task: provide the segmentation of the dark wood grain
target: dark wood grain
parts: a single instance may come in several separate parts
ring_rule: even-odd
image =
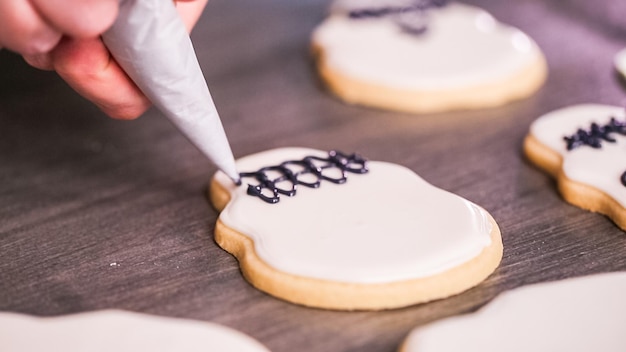
[[[624,89],[612,67],[612,56],[626,44],[623,23],[615,19],[615,1],[513,1],[479,0],[467,1],[487,8],[500,19],[526,30],[544,49],[551,69],[547,83],[534,97],[494,109],[426,115],[408,115],[345,105],[323,91],[313,71],[308,46],[310,31],[323,19],[327,3],[319,1],[212,0],[193,35],[199,58],[237,157],[276,147],[294,145],[359,152],[374,160],[385,160],[407,166],[437,186],[457,193],[489,209],[501,227],[505,249],[501,267],[482,285],[449,299],[385,312],[336,312],[305,308],[280,301],[255,290],[242,279],[235,259],[216,245],[211,237],[217,215],[205,197],[207,182],[215,169],[158,112],[151,110],[135,122],[112,121],[72,91],[54,73],[32,70],[16,55],[0,50],[0,310],[48,316],[108,308],[115,308],[222,323],[250,334],[274,351],[393,351],[411,328],[436,319],[477,309],[500,292],[522,285],[608,271],[626,270],[626,235],[606,218],[563,203],[552,180],[522,159],[521,142],[530,123],[540,114],[565,105],[586,102],[624,104]]]

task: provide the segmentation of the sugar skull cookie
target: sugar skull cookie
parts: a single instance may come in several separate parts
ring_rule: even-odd
[[[551,112],[538,118],[532,125],[524,143],[524,151],[529,160],[556,178],[559,190],[565,200],[582,208],[607,215],[622,229],[626,230],[626,156],[626,120],[623,107],[587,104],[568,107]]]
[[[543,55],[536,43],[520,30],[499,22],[484,10],[473,6],[442,0],[404,0],[358,1],[339,1],[332,8],[330,16],[317,27],[312,36],[312,47],[316,58],[318,72],[330,90],[346,102],[388,109],[420,113],[450,110],[493,107],[532,95],[543,83],[547,74],[547,66]]]
[[[238,186],[221,172],[216,173],[210,185],[210,199],[220,213],[215,230],[216,243],[238,258],[243,276],[255,287],[271,295],[294,303],[321,308],[347,310],[383,309],[400,307],[454,295],[478,284],[494,271],[502,257],[502,246],[499,228],[489,213],[480,207],[460,197],[430,185],[409,169],[395,164],[365,160],[358,155],[301,148],[284,148],[262,152],[239,159],[236,164],[244,182]]]
[[[621,352],[626,350],[626,336],[623,331],[626,324],[626,302],[623,298],[626,294],[626,273],[610,273],[521,287],[502,294],[475,313],[444,319],[413,330],[402,345],[400,352],[480,352],[493,351],[524,352],[528,351],[543,352],[563,351],[574,352],[600,351],[609,352]]]

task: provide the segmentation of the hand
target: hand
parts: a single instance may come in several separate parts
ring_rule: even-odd
[[[27,63],[39,69],[56,71],[64,80],[80,94],[94,103],[109,116],[120,119],[133,119],[139,116],[149,108],[150,102],[123,71],[112,57],[99,36],[113,24],[118,12],[118,0],[0,0],[0,47],[5,47],[22,55]],[[175,0],[177,9],[188,30],[191,31],[201,14],[208,0]]]

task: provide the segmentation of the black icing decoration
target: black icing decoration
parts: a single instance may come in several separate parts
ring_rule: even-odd
[[[609,123],[601,126],[596,123],[592,123],[589,130],[578,129],[578,131],[572,135],[563,137],[563,138],[566,143],[568,152],[581,146],[589,146],[593,148],[599,149],[604,141],[612,143],[616,142],[615,138],[611,134],[616,133],[622,135],[626,135],[626,121],[619,121],[612,116]]]
[[[281,195],[292,197],[296,194],[298,184],[310,188],[319,188],[322,180],[338,184],[344,184],[347,180],[346,173],[364,174],[369,171],[366,164],[367,160],[355,153],[349,155],[333,150],[328,153],[328,157],[307,156],[300,160],[290,160],[277,165],[264,167],[256,171],[239,173],[241,178],[253,178],[259,183],[255,185],[248,184],[247,194],[257,197],[270,204],[279,203]],[[334,172],[338,176],[332,176]]]
[[[602,146],[602,142],[616,143],[616,139],[611,134],[616,133],[622,135],[626,135],[626,121],[618,121],[615,117],[611,117],[610,121],[606,124],[601,126],[596,123],[592,123],[589,130],[578,129],[573,135],[562,137],[566,143],[568,152],[581,146],[589,146],[596,149],[600,149]],[[626,170],[620,177],[621,184],[626,187]]]
[[[390,6],[374,8],[368,8],[353,10],[348,13],[348,17],[354,19],[378,18],[390,16],[395,22],[404,32],[415,35],[419,35],[426,32],[428,23],[427,12],[432,9],[443,7],[447,5],[447,0],[415,0],[404,6]]]

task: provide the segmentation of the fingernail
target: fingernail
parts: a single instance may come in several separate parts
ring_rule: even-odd
[[[30,56],[38,55],[50,52],[59,42],[62,36],[61,33],[54,31],[46,30],[39,33],[35,36],[31,40],[28,45],[27,51],[23,54]]]

